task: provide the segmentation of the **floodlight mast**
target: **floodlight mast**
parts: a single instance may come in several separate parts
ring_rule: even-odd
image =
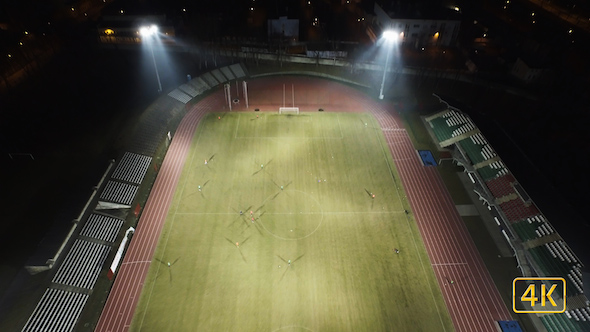
[[[384,68],[383,76],[380,90],[379,99],[383,100],[384,96],[383,93],[385,80],[388,67],[389,67],[389,60],[391,52],[392,46],[393,45],[389,45],[391,41],[392,42],[395,42],[397,39],[397,33],[391,30],[387,30],[383,32],[383,36],[382,37],[384,38],[388,48],[387,53],[386,60]]]
[[[158,88],[158,92],[162,92],[162,88],[161,84],[158,70],[155,58],[153,47],[153,43],[151,37],[156,34],[158,33],[158,27],[155,25],[151,25],[149,26],[144,26],[140,28],[140,33],[143,37],[147,37],[149,38],[149,42],[153,62],[156,74],[159,90]]]

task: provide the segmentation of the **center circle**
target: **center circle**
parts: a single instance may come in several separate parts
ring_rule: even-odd
[[[297,190],[282,190],[267,197],[263,204],[264,206],[264,214],[260,219],[260,223],[268,233],[279,239],[288,240],[297,240],[306,238],[315,233],[322,223],[324,217],[322,208],[318,200],[311,195],[305,192]]]

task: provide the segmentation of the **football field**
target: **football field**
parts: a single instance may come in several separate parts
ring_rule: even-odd
[[[372,115],[364,113],[305,113],[290,115],[251,112],[247,113],[209,113],[199,124],[148,274],[130,330],[135,331],[452,331],[453,327],[418,230],[412,218],[399,177],[379,126]]]

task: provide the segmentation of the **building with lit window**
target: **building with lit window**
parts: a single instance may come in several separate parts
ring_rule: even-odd
[[[460,27],[460,22],[458,10],[452,9],[415,14],[411,11],[387,11],[375,2],[374,9],[373,25],[382,31],[390,29],[400,32],[400,41],[404,44],[418,48],[431,46],[446,47],[453,45],[457,38]],[[378,36],[381,32],[375,31],[371,35]]]
[[[142,37],[139,31],[140,26],[154,24],[158,26],[159,31],[162,35],[171,38],[162,38],[162,42],[166,44],[174,44],[175,30],[173,26],[166,24],[166,17],[162,15],[160,16],[105,16],[101,23],[97,26],[98,39],[101,45],[105,47],[117,47],[126,46],[133,47],[140,44]]]

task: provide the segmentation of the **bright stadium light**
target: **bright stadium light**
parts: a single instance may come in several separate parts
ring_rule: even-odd
[[[158,30],[158,27],[155,25],[149,25],[151,26],[146,26],[140,27],[140,34],[143,36],[151,36],[157,34]]]
[[[156,35],[158,32],[158,27],[155,25],[151,25],[149,26],[144,26],[140,27],[139,31],[142,36],[147,38],[149,43],[153,62],[155,70],[159,88],[158,92],[161,92],[162,90],[159,74],[154,54],[152,38],[151,37]]]
[[[382,36],[386,43],[386,47],[388,48],[387,53],[386,60],[384,68],[383,76],[380,90],[379,99],[383,100],[384,96],[383,93],[386,74],[387,73],[387,69],[389,65],[389,60],[391,52],[393,42],[396,42],[398,37],[398,33],[395,31],[391,30],[387,30],[385,31],[384,31]]]

